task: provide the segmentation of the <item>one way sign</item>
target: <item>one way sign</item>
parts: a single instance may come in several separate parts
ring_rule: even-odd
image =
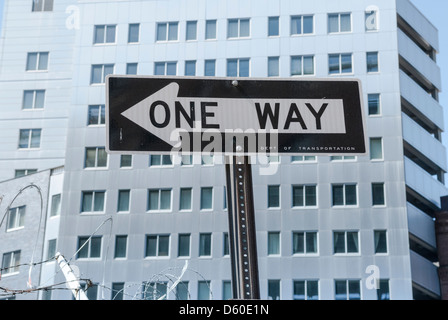
[[[365,123],[360,84],[359,80],[347,79],[316,80],[229,78],[108,76],[106,88],[107,92],[106,116],[107,132],[107,150],[111,153],[141,153],[166,154],[174,152],[208,152],[232,154],[236,152],[247,154],[270,153],[297,155],[321,155],[328,154],[361,155],[366,153]]]

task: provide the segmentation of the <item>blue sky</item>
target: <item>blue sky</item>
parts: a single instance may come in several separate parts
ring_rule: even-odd
[[[440,95],[440,104],[446,108],[448,108],[448,39],[448,24],[446,20],[445,14],[448,13],[448,0],[410,0],[434,25],[439,31],[440,51],[437,57],[437,60],[442,72],[442,91]],[[3,5],[5,0],[0,0],[0,23],[3,15]],[[448,112],[445,110],[445,121],[448,129]],[[444,135],[444,141],[448,141],[448,131]]]

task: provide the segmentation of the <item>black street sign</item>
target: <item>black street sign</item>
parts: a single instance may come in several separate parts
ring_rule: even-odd
[[[106,79],[106,100],[107,151],[111,153],[150,153],[157,154],[209,152],[230,155],[236,153],[249,155],[260,153],[267,153],[297,155],[366,155],[366,132],[360,81],[355,79],[271,79],[196,77],[134,76],[111,76]]]

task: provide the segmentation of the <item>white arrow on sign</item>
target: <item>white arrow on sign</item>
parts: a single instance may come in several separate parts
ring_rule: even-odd
[[[173,82],[124,111],[122,115],[146,130],[173,146],[178,142],[170,139],[172,132],[179,129],[191,132],[204,132],[211,130],[223,132],[250,130],[254,132],[274,130],[279,133],[302,134],[346,134],[343,100],[339,99],[268,99],[246,98],[242,99],[203,97],[178,97],[179,83]]]

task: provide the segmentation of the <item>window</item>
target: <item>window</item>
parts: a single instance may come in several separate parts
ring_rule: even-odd
[[[268,280],[268,300],[280,300],[280,280]]]
[[[293,300],[317,300],[319,299],[318,288],[318,281],[316,280],[295,280],[293,283]]]
[[[333,14],[329,14],[328,17],[328,33],[334,33],[351,32],[351,14],[349,13],[337,13]]]
[[[190,256],[190,234],[179,234],[178,243],[178,257],[186,257]]]
[[[280,253],[280,232],[268,232],[268,255],[279,255]]]
[[[60,215],[61,211],[61,194],[56,194],[52,196],[51,204],[50,217],[56,216]]]
[[[157,30],[156,41],[177,41],[178,39],[178,22],[165,22],[163,23],[157,23]]]
[[[27,71],[44,71],[48,70],[48,65],[49,53],[47,52],[31,52],[27,54],[26,72]]]
[[[186,24],[186,41],[198,40],[197,39],[197,21],[187,21]]]
[[[176,75],[177,71],[177,62],[155,62],[154,67],[154,75]]]
[[[214,163],[214,156],[212,155],[201,155],[201,164],[204,165],[213,165]]]
[[[105,191],[83,191],[82,194],[81,212],[103,212],[104,210],[105,196]]]
[[[8,212],[8,216],[7,231],[9,231],[15,229],[24,227],[25,220],[26,206],[22,206],[14,208],[10,208]]]
[[[269,17],[268,20],[268,36],[279,36],[279,17]]]
[[[292,186],[292,206],[295,207],[303,207],[316,206],[317,204],[316,188],[318,188],[314,185],[308,185],[304,186]]]
[[[193,164],[193,155],[182,155],[181,158],[181,166],[192,166]]]
[[[339,185],[334,185],[332,186],[332,190],[333,206],[344,206],[357,205],[357,188],[356,184],[337,184]]]
[[[124,283],[120,282],[119,283],[115,282],[113,284],[112,282],[111,296],[111,300],[123,300],[124,298]]]
[[[204,75],[207,76],[215,76],[216,71],[216,60],[205,60],[204,65]]]
[[[104,147],[86,147],[85,157],[84,168],[102,168],[107,167],[107,161],[108,157]]]
[[[91,70],[91,80],[90,84],[100,84],[105,83],[106,76],[110,74],[113,74],[114,70],[114,64],[95,64],[97,65],[92,65]]]
[[[49,260],[55,257],[56,253],[56,247],[57,241],[56,239],[52,239],[48,241],[47,248],[47,260]]]
[[[359,253],[359,239],[357,231],[334,231],[333,234],[334,254],[342,253]]]
[[[180,197],[179,210],[191,210],[192,208],[192,188],[181,188],[180,191]]]
[[[120,168],[125,168],[132,167],[132,155],[121,155],[120,158]]]
[[[379,67],[378,52],[368,52],[366,53],[367,67],[367,71],[368,73],[377,72],[379,71]]]
[[[15,178],[21,177],[24,176],[38,172],[37,171],[37,169],[16,169],[15,172]]]
[[[227,59],[227,76],[232,77],[249,77],[250,71],[250,59],[246,58],[242,59]]]
[[[92,236],[89,241],[89,237],[78,237],[77,258],[77,259],[86,258],[100,258],[101,256],[101,244],[102,240],[101,236]]]
[[[224,232],[223,235],[223,256],[228,256],[230,253],[230,246],[229,234],[226,232]]]
[[[45,94],[45,90],[25,90],[23,96],[22,110],[44,109]]]
[[[383,160],[383,155],[382,138],[370,138],[370,159],[373,160]]]
[[[293,254],[313,254],[317,253],[317,232],[293,232]]]
[[[372,183],[372,205],[375,206],[384,206],[385,204],[385,198],[384,187],[384,183]]]
[[[32,0],[32,12],[53,11],[53,0]]]
[[[279,57],[268,57],[268,77],[278,77],[279,75]]]
[[[137,73],[138,67],[138,63],[127,63],[126,66],[126,74],[129,75],[136,75]]]
[[[146,242],[145,257],[165,257],[169,256],[169,240],[170,236],[168,235],[147,235],[146,238]]]
[[[229,38],[238,38],[249,37],[250,35],[250,19],[228,19],[228,23],[227,36]]]
[[[88,110],[88,124],[89,126],[94,125],[104,125],[105,123],[105,105],[89,105]]]
[[[330,161],[352,161],[356,160],[356,157],[354,156],[331,156],[330,159]]]
[[[126,258],[127,250],[127,236],[125,235],[117,235],[115,239],[115,247],[114,258]]]
[[[165,210],[171,210],[171,189],[149,189],[148,192],[148,198],[147,209],[148,211]]]
[[[386,253],[388,252],[387,243],[387,231],[385,230],[374,230],[374,238],[375,254],[382,253]]]
[[[272,186],[268,186],[268,208],[279,208],[280,206],[280,186],[276,185]]]
[[[316,160],[316,156],[292,156],[291,159],[292,162],[315,162]]]
[[[377,299],[380,300],[390,300],[389,284],[389,280],[387,279],[380,279],[379,282],[379,287],[377,290]]]
[[[100,44],[115,43],[116,33],[116,26],[114,25],[95,25],[94,28],[94,39],[93,43],[96,44]]]
[[[139,41],[139,36],[140,26],[137,22],[136,24],[129,24],[128,33],[128,43],[138,43]]]
[[[150,155],[150,166],[171,166],[173,163],[170,155]]]
[[[213,207],[213,188],[211,187],[201,187],[201,191],[200,208],[202,210],[211,210]]]
[[[368,94],[368,109],[369,115],[379,115],[381,114],[380,101],[380,94]]]
[[[232,290],[232,286],[231,281],[225,280],[222,283],[222,300],[229,300],[233,298]]]
[[[168,283],[166,282],[143,282],[142,287],[142,300],[167,300],[168,288]]]
[[[360,281],[358,280],[335,280],[335,300],[360,300],[361,295],[360,290]]]
[[[372,10],[369,8],[367,8],[365,14],[365,23],[366,31],[374,31],[378,30],[378,15],[377,10]]]
[[[97,300],[98,296],[98,284],[96,283],[91,283],[89,287],[86,283],[81,283],[81,287],[84,288],[85,288],[85,293],[87,297],[88,300]]]
[[[314,56],[292,56],[291,59],[291,76],[308,75],[314,75]]]
[[[210,300],[211,298],[210,281],[199,281],[198,284],[198,300]]]
[[[295,35],[312,34],[314,31],[314,17],[310,15],[306,15],[308,16],[291,16],[291,29],[290,31],[291,35]]]
[[[19,149],[29,149],[40,148],[41,138],[41,129],[20,129],[19,136]]]
[[[190,61],[185,61],[185,76],[195,76],[196,74],[196,61],[194,60]]]
[[[22,251],[18,250],[16,251],[5,253],[3,254],[2,263],[2,273],[3,275],[20,272],[19,271],[20,259],[21,252]]]
[[[118,193],[118,200],[117,211],[120,212],[129,212],[130,204],[130,190],[119,190]]]
[[[329,57],[329,74],[344,74],[351,73],[353,72],[352,63],[352,56],[351,52],[346,54],[330,54]]]
[[[176,287],[176,300],[188,300],[190,299],[189,286],[189,282],[187,281],[180,281]]]
[[[206,20],[205,33],[205,39],[207,40],[216,39],[217,31],[217,21],[215,20]]]
[[[210,233],[202,233],[200,234],[199,243],[199,256],[211,256],[211,244],[212,234]]]

